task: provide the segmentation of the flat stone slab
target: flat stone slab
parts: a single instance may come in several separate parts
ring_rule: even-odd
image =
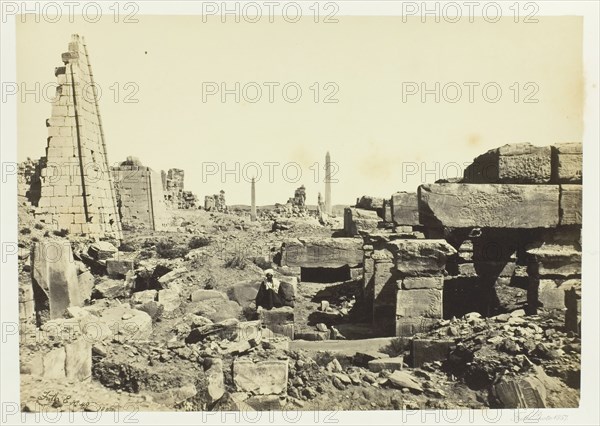
[[[419,197],[421,220],[424,224],[432,226],[444,226],[456,228],[489,227],[494,228],[545,228],[556,227],[559,223],[559,185],[483,184],[449,184],[428,184],[419,186]]]
[[[553,165],[552,175],[553,173],[553,182],[558,183],[582,183],[583,148],[581,143],[573,142],[569,142],[565,143],[559,143],[552,146],[553,151],[552,153],[553,157],[552,161]]]
[[[393,222],[398,225],[405,225],[414,226],[420,224],[419,217],[418,198],[416,192],[397,192],[392,195],[391,200],[391,214]]]
[[[246,359],[238,358],[233,363],[233,380],[238,391],[247,392],[252,392],[259,395],[274,395],[282,393],[287,390],[288,371],[288,360],[271,360],[256,362]]]
[[[466,168],[464,173],[463,182],[472,183],[549,183],[552,175],[552,150],[550,146],[539,147],[526,142],[524,143],[508,144],[498,148],[490,150],[474,159],[473,163]]]
[[[397,357],[383,358],[373,360],[368,363],[368,367],[370,371],[375,372],[379,372],[385,370],[392,370],[390,371],[400,370],[403,368],[404,358],[402,355]]]
[[[310,238],[287,239],[282,246],[282,255],[281,266],[316,268],[320,267],[327,268],[337,268],[345,266],[354,267],[362,264],[363,259],[362,240],[359,238]]]
[[[440,239],[397,239],[386,244],[386,249],[392,254],[397,270],[403,274],[411,276],[432,275],[440,275],[445,268],[447,257],[456,253],[456,250],[444,240]]]
[[[373,231],[378,228],[378,224],[382,221],[376,211],[356,208],[348,207],[344,209],[344,232],[346,236],[354,236]]]

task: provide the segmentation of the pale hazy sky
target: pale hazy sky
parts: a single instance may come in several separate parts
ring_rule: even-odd
[[[244,169],[249,179],[255,170],[243,166],[251,161],[262,165],[262,175],[257,182],[257,204],[284,203],[301,183],[307,187],[307,202],[315,204],[318,191],[324,193],[322,166],[327,149],[338,166],[333,191],[333,204],[349,204],[362,194],[388,197],[397,190],[415,190],[419,184],[455,174],[458,167],[490,148],[513,142],[529,141],[537,145],[582,140],[583,81],[582,58],[582,18],[572,17],[541,18],[537,24],[514,23],[510,17],[494,24],[479,20],[474,23],[422,23],[416,18],[403,23],[400,17],[338,17],[338,24],[316,24],[309,18],[294,24],[283,22],[238,23],[184,16],[138,16],[139,24],[116,24],[104,19],[98,23],[17,23],[17,77],[27,89],[55,82],[54,67],[61,65],[61,53],[66,51],[72,32],[85,36],[95,77],[102,91],[100,102],[110,163],[115,163],[132,154],[157,171],[174,167],[185,169],[185,186],[201,197],[225,189],[228,204],[249,203],[251,185],[244,181]],[[36,102],[32,94],[18,105],[18,160],[43,156],[47,133],[45,122],[52,110],[48,101]],[[229,88],[254,82],[263,87],[262,96],[255,104],[229,95],[223,104],[218,94],[202,102],[203,82],[226,83]],[[422,102],[419,94],[403,99],[403,90],[411,81],[433,89],[436,82],[446,86],[446,98],[436,104],[433,93]],[[232,171],[239,162],[239,184],[235,174],[207,176],[203,183],[203,163],[216,163],[220,169],[223,162]],[[298,83],[303,93],[297,103],[285,101],[281,87],[288,82]],[[482,86],[492,82],[503,91],[497,103],[484,99]],[[294,183],[295,167],[288,166],[288,180],[282,175],[285,163],[298,162],[303,176]],[[324,96],[333,90],[328,81],[337,84],[336,103],[323,103]],[[273,103],[269,102],[266,82],[277,82]],[[269,183],[267,162],[277,162],[273,183]],[[136,103],[125,102],[125,97],[137,86]],[[473,102],[469,102],[468,82],[476,83]],[[320,102],[314,103],[314,82],[320,87]],[[456,85],[462,86],[462,97],[454,103]],[[319,182],[315,182],[315,162],[320,165]],[[494,86],[489,86],[487,96],[496,97]],[[538,103],[524,103],[527,94]],[[245,95],[255,97],[251,84]],[[118,86],[121,97],[113,99]]]

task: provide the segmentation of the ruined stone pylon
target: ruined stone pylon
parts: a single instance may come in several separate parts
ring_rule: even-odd
[[[250,213],[252,222],[257,220],[256,204],[255,193],[255,178],[252,178],[251,183],[251,211]]]
[[[325,213],[331,216],[332,214],[331,186],[331,162],[330,153],[327,151],[325,159]]]
[[[78,35],[73,34],[67,51],[61,55],[64,66],[55,68],[58,86],[52,105],[51,117],[47,120],[48,134],[46,156],[42,160],[45,164],[41,171],[41,194],[36,215],[39,220],[52,225],[56,229],[67,229],[71,234],[122,239],[121,224],[116,204],[116,196],[110,171],[100,113],[98,106],[98,93],[94,80],[84,39]]]

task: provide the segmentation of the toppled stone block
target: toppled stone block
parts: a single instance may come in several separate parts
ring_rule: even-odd
[[[393,357],[376,359],[368,362],[368,367],[370,371],[375,372],[379,372],[385,370],[395,371],[396,370],[400,370],[403,368],[404,358],[402,355],[397,357]]]
[[[207,380],[207,387],[206,389],[208,398],[208,402],[211,404],[217,401],[223,396],[225,392],[225,388],[223,370],[223,363],[222,359],[218,358],[212,358],[210,361],[210,367],[205,371],[205,375]]]
[[[443,274],[438,276],[428,276],[410,277],[406,277],[398,282],[402,289],[408,290],[417,289],[442,289],[444,282],[444,278]]]
[[[113,334],[113,338],[117,338],[121,342],[140,340],[146,340],[152,335],[152,318],[146,313],[136,309],[132,309],[126,306],[119,306],[106,309],[100,312],[100,320]]]
[[[392,195],[391,200],[391,211],[392,221],[397,225],[401,225],[416,226],[420,225],[418,200],[417,193],[397,192]]]
[[[66,374],[65,367],[66,355],[64,347],[61,347],[50,351],[43,355],[43,377],[51,379],[66,379]]]
[[[553,228],[559,224],[559,185],[530,185],[484,184],[480,185],[462,184],[427,184],[419,186],[419,200],[421,219],[424,225],[460,228],[487,227],[494,228]]]
[[[386,358],[390,358],[388,354],[380,352],[373,350],[368,351],[359,351],[354,355],[353,360],[354,364],[365,367],[367,367],[369,362],[372,361],[381,359]]]
[[[375,211],[348,207],[344,209],[344,234],[349,237],[360,235],[363,233],[368,233],[377,229],[381,219]]]
[[[442,290],[434,289],[419,289],[415,290],[397,290],[396,315],[400,317],[415,317],[442,318]]]
[[[559,143],[552,146],[553,165],[552,178],[554,183],[582,183],[582,179],[583,151],[581,143]]]
[[[456,346],[454,341],[452,340],[413,339],[411,350],[411,355],[413,367],[416,368],[423,366],[423,364],[438,361],[443,361],[447,360],[451,350],[453,350]]]
[[[274,333],[286,336],[292,340],[294,339],[294,310],[290,307],[283,307],[281,308],[274,308],[270,310],[262,309],[258,310],[259,320],[263,325],[263,326],[270,330]]]
[[[238,391],[249,392],[260,395],[270,395],[283,393],[287,390],[288,372],[288,360],[271,360],[255,362],[248,359],[239,358],[233,361],[233,381]]]
[[[357,201],[355,207],[358,209],[371,210],[375,211],[383,208],[384,202],[383,198],[375,197],[366,195],[362,195]]]
[[[214,290],[206,290],[201,289],[193,291],[190,298],[192,302],[196,302],[203,301],[211,299],[220,299],[227,300],[227,296],[225,293]]]
[[[418,392],[422,392],[423,390],[421,386],[414,378],[410,373],[403,371],[396,370],[387,378],[393,386],[400,388],[407,388],[414,391]]]
[[[234,337],[238,332],[239,321],[236,319],[229,319],[216,323],[203,325],[192,329],[190,333],[184,341],[188,344],[192,344],[203,340],[210,335],[216,335],[222,338]]]
[[[552,150],[550,146],[538,147],[526,142],[506,145],[489,151],[476,158],[473,163],[465,169],[463,183],[550,183],[552,171]]]
[[[456,250],[444,240],[426,239],[401,239],[388,242],[386,247],[393,255],[397,270],[404,275],[410,276],[431,275],[440,275],[445,268],[447,257],[456,253]]]
[[[583,209],[582,198],[582,185],[560,185],[560,225],[582,225],[582,213]]]
[[[503,376],[494,386],[494,391],[496,396],[504,408],[546,408],[546,389],[542,381],[535,376],[525,377],[511,377]]]
[[[99,241],[92,243],[88,249],[88,253],[93,259],[98,260],[105,260],[113,257],[119,251],[116,247],[109,242],[105,241]]]
[[[33,286],[44,296],[36,299],[36,311],[46,310],[46,300],[49,306],[50,319],[61,318],[69,306],[83,306],[83,299],[77,274],[77,269],[69,242],[47,240],[38,242],[33,245],[31,256]]]
[[[255,303],[256,297],[258,293],[259,288],[261,284],[261,280],[251,280],[238,283],[233,286],[231,292],[231,298],[244,308],[248,307]]]
[[[577,251],[570,247],[559,245],[547,244],[540,247],[527,250],[527,253],[533,256],[538,263],[538,274],[543,277],[548,276],[569,277],[581,275],[581,252]]]
[[[311,237],[307,238],[289,239],[284,242],[282,246],[282,256],[281,265],[283,266],[316,268],[320,267],[327,268],[337,268],[345,266],[355,267],[362,264],[363,253],[362,248],[362,240],[358,238],[325,238]]]
[[[396,317],[396,336],[401,337],[407,337],[412,336],[418,333],[427,332],[433,328],[437,320],[432,318],[420,317]]]
[[[107,274],[111,277],[116,278],[120,278],[125,277],[126,273],[134,269],[134,264],[133,260],[127,259],[107,259],[106,264]]]
[[[65,352],[65,368],[66,378],[70,380],[83,381],[90,379],[92,374],[92,344],[84,338],[81,338],[72,343],[66,344],[64,348]]]
[[[144,291],[136,292],[132,295],[130,300],[131,304],[135,305],[138,304],[142,304],[156,300],[158,294],[157,290],[146,290]]]
[[[164,307],[164,312],[171,312],[180,307],[181,301],[179,293],[175,290],[171,289],[164,289],[158,291],[158,303]]]
[[[124,281],[110,279],[106,279],[106,277],[101,277],[105,279],[95,285],[93,293],[95,298],[104,298],[108,299],[125,298],[129,297],[131,289],[127,285]]]
[[[544,309],[556,309],[561,310],[566,308],[565,297],[566,292],[573,287],[581,287],[581,280],[577,279],[573,279],[562,282],[549,279],[542,279],[539,281],[538,292],[538,301]]]

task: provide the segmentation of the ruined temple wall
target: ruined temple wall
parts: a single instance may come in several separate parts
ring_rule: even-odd
[[[112,171],[118,198],[118,207],[123,227],[130,229],[141,229],[164,230],[168,224],[168,214],[162,188],[161,176],[148,167],[123,165],[112,169]]]
[[[93,79],[84,42],[78,35],[73,35],[67,52],[62,55],[63,62],[67,65],[55,68],[58,85],[55,98],[52,103],[51,117],[47,121],[48,135],[46,151],[46,166],[40,172],[41,190],[36,217],[41,221],[51,225],[56,229],[66,229],[73,234],[81,234],[100,237],[105,236],[121,239],[121,225],[117,211],[114,189],[108,163],[96,93],[93,89]]]

